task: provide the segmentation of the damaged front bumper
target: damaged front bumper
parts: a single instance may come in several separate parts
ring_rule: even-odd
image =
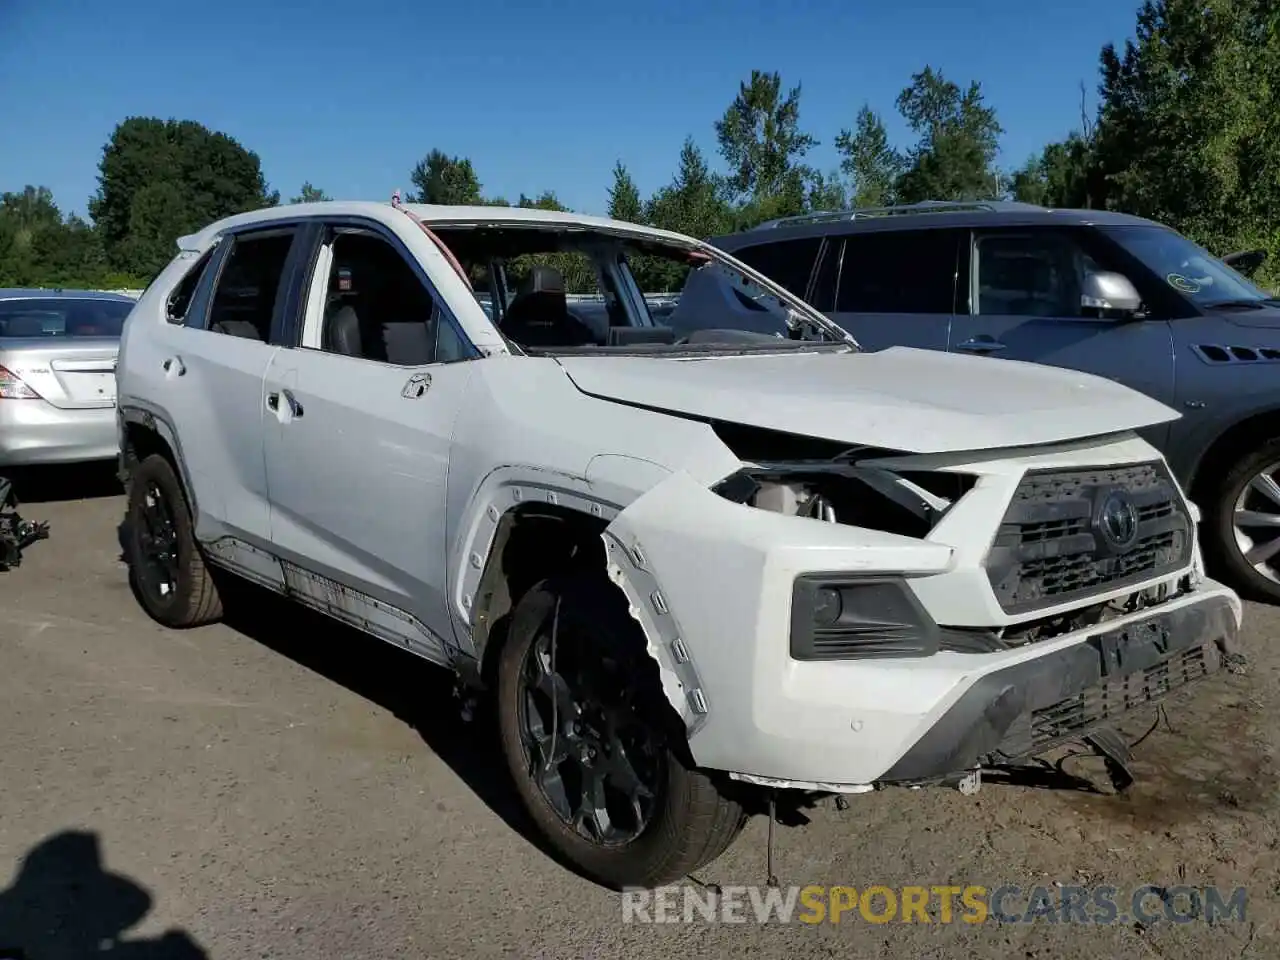
[[[953,779],[977,767],[1036,755],[1065,740],[1082,739],[1131,713],[1241,660],[1236,644],[1243,609],[1235,592],[1189,569],[1161,582],[1183,590],[1153,606],[1055,636],[984,653],[947,650],[916,656],[805,660],[791,656],[792,600],[796,580],[817,572],[900,577],[910,584],[954,574],[959,562],[948,545],[779,515],[727,502],[687,477],[674,474],[618,515],[605,533],[612,578],[626,594],[659,665],[667,698],[686,723],[692,757],[699,766],[760,784],[853,793],[882,783],[916,783]],[[945,624],[950,610],[925,591],[932,621]]]
[[[1210,581],[1179,604],[1102,626],[1045,655],[981,674],[879,779],[885,782],[918,782],[952,775],[980,766],[1003,764],[1037,755],[1067,740],[1079,739],[1226,667],[1234,669],[1244,664],[1237,642],[1240,619],[1239,603],[1229,591]]]

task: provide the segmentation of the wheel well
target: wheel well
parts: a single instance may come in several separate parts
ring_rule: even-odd
[[[597,569],[603,573],[606,568],[606,558],[601,535],[607,525],[604,520],[571,509],[545,504],[528,504],[508,511],[500,520],[476,596],[473,636],[476,647],[481,651],[481,682],[492,688],[499,654],[506,635],[506,628],[512,609],[528,589],[546,577],[575,570]]]
[[[1223,432],[1202,455],[1196,466],[1190,488],[1191,498],[1205,507],[1204,497],[1212,493],[1211,486],[1237,459],[1271,439],[1280,438],[1280,410],[1270,410],[1250,417],[1235,424]]]
[[[174,454],[168,443],[158,431],[151,427],[136,422],[126,422],[125,427],[122,448],[124,470],[129,473],[141,461],[154,454],[159,454],[165,457],[173,467],[176,475],[181,479]]]

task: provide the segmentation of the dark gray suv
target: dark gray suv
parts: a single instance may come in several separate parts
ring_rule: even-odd
[[[856,337],[866,350],[906,346],[1038,362],[1106,376],[1149,394],[1182,412],[1180,420],[1143,433],[1158,447],[1204,514],[1203,545],[1207,562],[1218,577],[1256,599],[1280,602],[1280,302],[1184,236],[1160,224],[1123,214],[1083,210],[1053,210],[1009,201],[961,204],[935,203],[789,218],[711,241],[813,303]],[[744,327],[754,315],[762,332],[779,332],[772,316],[706,272],[693,272],[671,324],[696,325],[698,316],[722,326],[724,310],[735,312]]]

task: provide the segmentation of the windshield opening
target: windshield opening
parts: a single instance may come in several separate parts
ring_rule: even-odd
[[[470,281],[478,303],[508,342],[527,352],[589,351],[662,353],[674,350],[731,345],[736,349],[787,350],[823,342],[848,344],[847,334],[783,290],[752,279],[716,253],[693,244],[636,237],[617,232],[573,226],[492,224],[462,225],[434,223],[430,230],[449,248]],[[696,318],[680,312],[680,293],[691,274],[714,273],[748,310],[720,311],[701,307]]]
[[[1201,307],[1209,307],[1221,303],[1266,301],[1270,297],[1242,275],[1184,236],[1168,228],[1157,226],[1120,226],[1103,228],[1107,234],[1177,292]]]
[[[0,301],[0,338],[83,338],[96,337],[119,338],[126,318],[134,302],[87,298],[50,297]]]

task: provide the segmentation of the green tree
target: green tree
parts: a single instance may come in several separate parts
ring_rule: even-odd
[[[569,208],[563,205],[553,191],[544,191],[535,198],[530,197],[521,193],[516,206],[523,208],[539,209],[553,211],[568,212]]]
[[[841,170],[849,178],[852,188],[852,206],[857,207],[873,207],[894,203],[896,181],[903,171],[903,158],[890,144],[883,120],[867,104],[858,111],[853,129],[841,129],[835,140],[835,147],[841,155]]]
[[[826,175],[814,170],[810,177],[807,190],[807,206],[809,210],[818,212],[843,210],[849,206],[848,193],[837,171]]]
[[[469,158],[450,156],[437,149],[432,149],[425,158],[416,164],[411,174],[411,180],[418,192],[408,198],[410,202],[450,205],[477,205],[482,203],[481,184]]]
[[[1120,51],[1108,44],[1102,51],[1096,159],[1106,186],[1105,205],[1169,223],[1219,254],[1260,245],[1271,251],[1267,267],[1277,272],[1280,249],[1280,99],[1280,8],[1271,0],[1147,0],[1138,13],[1135,35]]]
[[[638,189],[625,165],[619,159],[613,170],[614,181],[609,190],[609,199],[608,214],[611,218],[628,222],[638,223],[643,221],[643,206]]]
[[[268,190],[258,156],[229,136],[194,122],[131,116],[116,127],[102,154],[97,194],[90,200],[89,211],[98,229],[109,266],[148,278],[154,276],[172,257],[175,238],[229,215],[279,203],[279,194]]]
[[[802,160],[818,140],[799,127],[800,85],[790,88],[784,95],[780,74],[753,70],[749,80],[741,83],[738,94],[714,127],[719,149],[730,171],[725,183],[731,198],[754,208],[754,215],[761,219],[801,212],[805,207],[807,185],[813,174]]]
[[[721,195],[720,183],[711,172],[703,155],[690,136],[683,143],[677,171],[671,183],[659,189],[647,202],[644,220],[664,229],[672,230],[700,238],[708,238],[724,231],[729,219],[729,211]]]
[[[964,90],[927,65],[923,71],[913,75],[911,84],[897,97],[897,107],[919,139],[907,156],[907,167],[897,181],[896,190],[899,200],[910,203],[925,200],[968,200],[991,197],[997,194],[998,175],[994,162],[1002,129],[992,108],[986,106],[979,83],[974,82]]]
[[[308,203],[325,201],[333,199],[321,189],[307,181],[302,184],[299,194],[290,199],[290,204]]]
[[[43,187],[27,186],[20,192],[0,194],[0,286],[71,287],[135,287],[145,283],[140,278],[110,274],[107,269],[99,236],[91,225],[76,215],[63,218],[50,191]]]

